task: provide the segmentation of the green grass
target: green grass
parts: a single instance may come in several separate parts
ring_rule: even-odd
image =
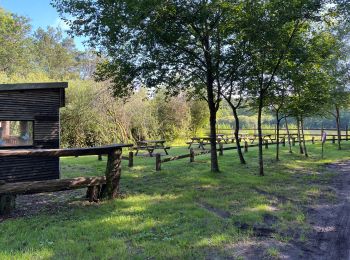
[[[305,241],[308,229],[306,213],[302,211],[302,206],[322,197],[331,201],[336,197],[323,185],[333,176],[323,169],[322,164],[349,158],[350,144],[344,142],[342,151],[336,150],[336,145],[328,143],[325,149],[325,160],[320,158],[320,144],[309,145],[310,158],[305,158],[297,153],[298,147],[294,147],[294,153],[289,155],[287,147],[281,149],[281,162],[274,162],[274,145],[265,151],[265,177],[257,176],[257,149],[252,147],[246,155],[248,165],[240,165],[235,151],[225,151],[225,155],[219,157],[221,173],[210,173],[209,155],[198,156],[195,163],[189,163],[188,159],[174,161],[162,164],[162,171],[156,173],[154,158],[135,158],[135,168],[129,169],[125,160],[122,169],[121,191],[124,195],[122,199],[94,204],[75,202],[70,203],[67,210],[55,213],[7,220],[0,223],[0,259],[41,259],[54,258],[77,259],[115,259],[174,258],[178,259],[201,258],[222,258],[231,256],[230,247],[236,243],[255,239],[251,227],[258,225],[272,226],[275,230],[273,237],[278,240],[287,242],[293,239]],[[106,161],[99,162],[95,156],[75,158],[63,158],[61,163],[62,171],[62,178],[103,175]],[[171,155],[182,154],[188,151],[185,147],[171,148]],[[273,257],[279,252],[272,249],[265,253]],[[245,223],[250,228],[242,230],[236,227]],[[275,221],[266,224],[266,217]]]

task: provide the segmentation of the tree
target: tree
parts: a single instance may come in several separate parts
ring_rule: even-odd
[[[259,175],[264,175],[263,151],[262,147],[263,143],[261,122],[263,107],[267,104],[266,99],[270,89],[273,88],[275,82],[278,78],[279,71],[283,65],[283,62],[290,52],[294,38],[303,31],[309,29],[308,25],[312,22],[316,25],[321,15],[321,10],[327,15],[329,1],[306,0],[298,1],[295,0],[287,1],[245,1],[243,4],[241,18],[237,27],[240,28],[240,34],[243,40],[247,43],[245,55],[247,62],[246,72],[250,77],[250,95],[256,102],[258,109],[258,118],[259,154]]]
[[[276,122],[276,161],[279,161],[279,157],[280,133],[280,125],[282,120],[287,118],[288,116],[286,109],[286,105],[288,98],[289,93],[290,91],[290,87],[287,82],[286,82],[282,80],[276,80],[275,84],[277,85],[272,88],[272,93],[269,93],[268,98],[268,103],[270,108],[275,116]],[[290,145],[289,133],[287,133],[288,135],[288,141]]]
[[[30,50],[31,46],[29,38],[30,26],[27,19],[24,17],[15,15],[5,11],[4,9],[0,8],[0,71],[8,74],[12,74],[16,72],[21,72],[22,75],[28,72],[31,65],[30,59],[31,55]]]
[[[314,32],[312,36],[307,32],[296,37],[288,57],[287,57],[283,76],[288,79],[288,83],[291,87],[291,94],[289,98],[288,108],[289,114],[296,118],[298,130],[298,137],[300,152],[308,156],[304,134],[304,121],[306,117],[317,115],[322,116],[323,112],[329,101],[330,97],[330,89],[329,78],[325,66],[328,60],[336,54],[338,50],[335,44],[335,38],[327,31]]]
[[[192,99],[194,100],[190,100],[190,112],[191,116],[190,129],[193,135],[196,136],[198,135],[199,131],[208,125],[208,121],[209,115],[208,107],[205,101],[197,99]]]
[[[33,37],[33,46],[35,55],[34,56],[35,67],[44,72],[48,74],[50,78],[62,80],[65,79],[79,78],[78,64],[77,60],[79,53],[76,49],[73,39],[68,37],[64,37],[62,31],[58,28],[48,27],[47,30],[40,28],[35,31]]]
[[[127,95],[142,83],[149,87],[166,87],[169,93],[176,94],[185,89],[192,91],[207,101],[210,117],[211,169],[214,173],[219,171],[216,147],[216,114],[221,101],[220,90],[223,83],[232,71],[231,60],[232,54],[237,51],[232,44],[233,40],[232,29],[239,10],[239,4],[234,1],[187,1],[183,0],[177,1],[91,1],[55,0],[54,5],[62,15],[67,14],[73,16],[72,20],[64,18],[70,25],[73,33],[90,37],[90,44],[101,48],[109,58],[107,62],[100,66],[97,75],[99,80],[109,80],[113,83],[116,95],[123,96]]]
[[[350,59],[350,47],[348,43],[348,38],[350,30],[350,26],[347,24],[341,24],[331,30],[332,34],[333,33],[336,43],[332,48],[338,50],[334,55],[330,57],[326,63],[325,67],[327,71],[329,76],[330,86],[329,113],[335,118],[338,138],[338,149],[341,150],[341,140],[342,138],[341,133],[340,110],[349,107],[350,96],[349,95],[350,70],[349,57]]]
[[[244,97],[247,92],[245,82],[246,81],[238,76],[238,80],[230,79],[227,85],[222,88],[221,93],[222,96],[226,101],[229,105],[232,111],[234,117],[235,125],[234,135],[238,154],[241,164],[246,164],[242,151],[240,143],[239,131],[240,127],[240,123],[238,114],[238,110],[245,105],[247,100]]]

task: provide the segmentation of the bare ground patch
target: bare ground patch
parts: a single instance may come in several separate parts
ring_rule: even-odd
[[[350,260],[350,161],[327,164],[326,169],[336,175],[329,182],[323,183],[323,191],[328,191],[335,194],[335,201],[329,201],[321,196],[308,205],[301,205],[306,217],[306,221],[311,227],[310,232],[306,235],[306,239],[303,241],[294,238],[287,242],[282,242],[265,235],[261,236],[256,236],[255,240],[248,241],[232,245],[226,246],[225,253],[234,259],[287,259]],[[256,188],[256,192],[275,198],[281,202],[292,201],[284,196],[278,196]],[[292,229],[297,230],[297,227],[291,227]]]
[[[81,202],[85,195],[85,189],[78,190],[73,190],[57,192],[49,193],[43,193],[31,195],[21,195],[17,196],[16,201],[16,208],[12,211],[10,215],[4,216],[0,216],[0,222],[6,219],[12,218],[27,217],[38,215],[43,213],[48,214],[54,214],[63,211],[68,210],[72,207],[71,204],[75,202]]]

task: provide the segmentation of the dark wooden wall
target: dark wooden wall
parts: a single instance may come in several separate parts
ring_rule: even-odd
[[[59,109],[64,103],[64,88],[54,88],[50,89],[39,89],[0,91],[0,121],[13,120],[29,120],[34,122],[34,144],[32,148],[59,148],[59,134],[60,130],[59,115]],[[59,178],[59,158],[39,157],[24,158],[14,157],[0,158],[0,179],[9,182],[55,179]]]

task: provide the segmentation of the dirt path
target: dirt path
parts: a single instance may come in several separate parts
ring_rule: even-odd
[[[350,260],[350,161],[333,163],[326,166],[327,171],[334,173],[334,177],[325,184],[325,188],[335,193],[336,199],[331,202],[327,199],[320,199],[309,205],[302,205],[307,216],[307,220],[311,227],[310,231],[305,242],[298,240],[292,240],[286,243],[281,242],[274,239],[270,236],[266,235],[257,240],[232,246],[227,248],[225,252],[235,252],[232,256],[233,259],[244,259],[248,260],[267,259],[280,259],[335,260]],[[278,254],[272,256],[266,253],[272,248],[278,249]],[[298,227],[290,227],[296,230]],[[272,194],[265,194],[269,196]]]
[[[332,204],[328,202],[321,202],[310,207],[308,211],[308,218],[313,229],[308,243],[301,248],[304,254],[305,259],[339,259],[350,260],[350,161],[336,163],[327,165],[327,168],[336,174],[330,184],[337,196],[337,204]]]

